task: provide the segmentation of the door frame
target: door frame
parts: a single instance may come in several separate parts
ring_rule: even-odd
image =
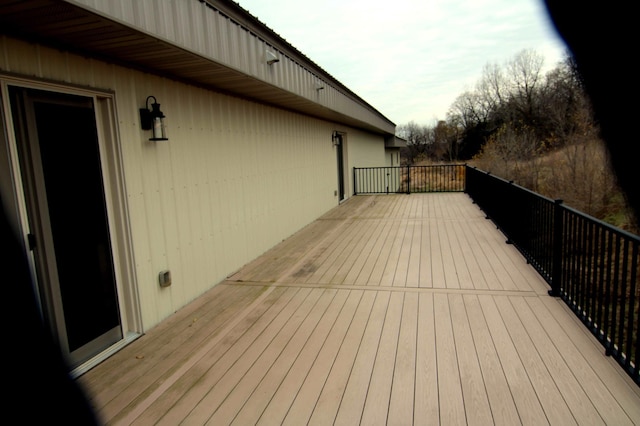
[[[9,86],[89,97],[93,100],[104,189],[108,222],[108,229],[112,244],[112,254],[123,339],[74,369],[70,372],[73,377],[78,376],[140,336],[143,331],[139,297],[137,289],[131,227],[129,219],[121,145],[120,139],[118,135],[115,93],[112,91],[66,85],[0,73],[0,131],[5,133],[0,139],[0,149],[5,148],[6,158],[0,158],[0,162],[6,162],[8,167],[6,173],[12,182],[11,188],[2,187],[4,206],[10,219],[16,225],[29,265],[35,294],[39,295],[37,280],[35,259],[33,253],[29,248],[28,234],[30,229],[26,195],[26,183],[23,182],[9,94]]]

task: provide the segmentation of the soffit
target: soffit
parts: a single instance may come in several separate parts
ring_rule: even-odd
[[[168,77],[225,93],[243,97],[309,115],[380,133],[388,133],[376,126],[335,111],[297,95],[274,86],[175,45],[75,5],[63,1],[49,0],[0,0],[0,33],[51,46]]]

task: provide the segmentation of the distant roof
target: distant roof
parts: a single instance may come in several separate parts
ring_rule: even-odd
[[[407,146],[407,140],[396,136],[393,137],[387,138],[385,142],[385,147],[388,148],[402,148]]]

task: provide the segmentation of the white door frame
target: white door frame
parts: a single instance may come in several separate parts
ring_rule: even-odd
[[[118,135],[115,93],[33,80],[0,73],[0,99],[2,103],[0,112],[5,138],[0,138],[0,143],[6,140],[6,148],[8,166],[12,181],[12,194],[2,194],[8,215],[16,224],[26,252],[36,293],[38,295],[35,270],[35,260],[28,246],[29,224],[24,182],[21,175],[17,141],[13,124],[9,94],[10,86],[91,97],[94,105],[101,165],[110,235],[112,243],[112,251],[121,320],[124,335],[121,341],[76,368],[70,373],[74,376],[79,375],[141,335],[142,331],[142,322],[139,299],[136,282],[135,265],[127,201],[120,139]]]

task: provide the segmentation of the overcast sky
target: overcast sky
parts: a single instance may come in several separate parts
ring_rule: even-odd
[[[240,5],[322,68],[399,126],[413,120],[419,124],[432,124],[438,119],[445,119],[447,111],[458,95],[473,88],[488,63],[502,65],[524,49],[532,49],[544,57],[546,67],[551,68],[564,56],[565,46],[556,34],[547,16],[542,0],[408,0],[378,1],[366,0],[237,0]]]

